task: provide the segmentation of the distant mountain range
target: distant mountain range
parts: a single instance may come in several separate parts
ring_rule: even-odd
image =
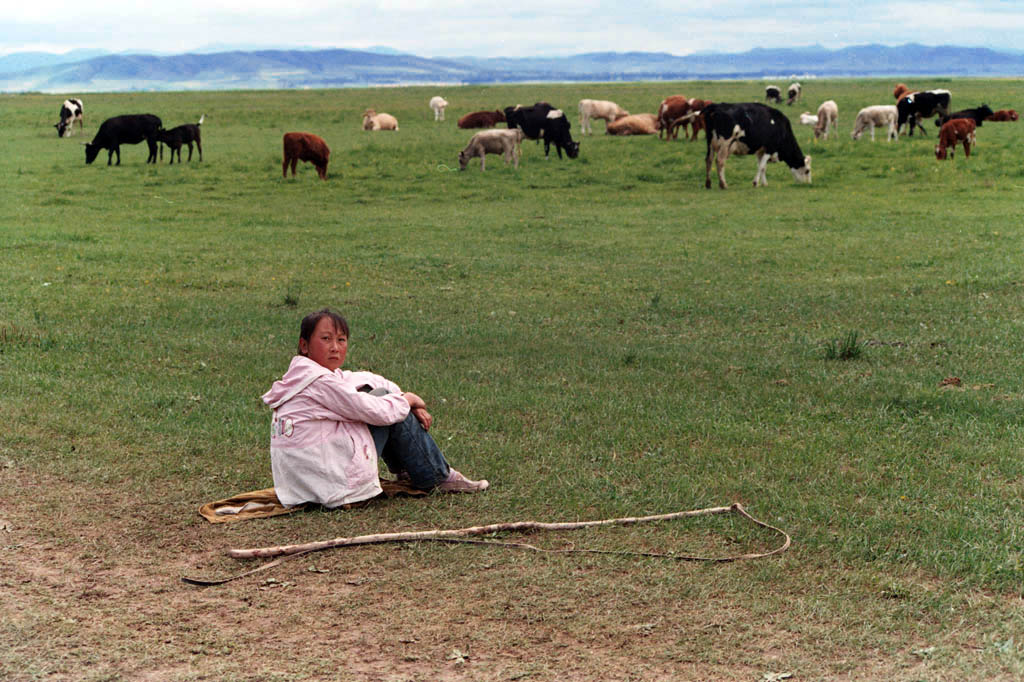
[[[499,58],[460,57],[444,59],[422,58],[385,47],[361,51],[341,49],[232,50],[170,55],[97,53],[86,49],[62,55],[42,53],[17,53],[0,57],[0,92],[63,92],[318,88],[410,84],[472,84],[553,81],[604,81],[689,80],[839,77],[908,77],[931,76],[976,77],[1024,77],[1024,53],[952,46],[933,47],[911,44],[896,47],[869,45],[832,50],[819,46],[788,49],[758,48],[738,54],[699,53],[687,56],[642,52],[581,54],[567,57]]]

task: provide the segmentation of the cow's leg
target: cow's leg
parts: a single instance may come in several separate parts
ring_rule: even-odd
[[[766,173],[766,168],[771,156],[771,155],[761,152],[757,153],[757,169],[754,181],[754,187],[763,186],[767,186]]]
[[[481,171],[485,171],[485,165],[486,151],[482,150],[481,151],[479,155],[481,159]]]
[[[711,145],[709,140],[707,148],[706,157],[706,175],[705,188],[710,190],[711,186],[710,174],[712,162],[711,157],[712,156],[711,151],[712,153]]]
[[[283,158],[282,167],[282,172],[283,178],[287,178],[287,174],[289,162],[290,161],[286,153]]]
[[[189,156],[188,157],[188,162],[191,162],[192,158],[193,150],[193,144],[190,140],[188,143]]]
[[[727,189],[727,184],[725,178],[725,167],[727,159],[729,155],[729,147],[727,143],[719,148],[716,157],[716,168],[718,175],[720,189]]]
[[[201,143],[200,139],[197,138],[195,142],[198,151],[199,157],[199,161],[202,162],[202,150]]]

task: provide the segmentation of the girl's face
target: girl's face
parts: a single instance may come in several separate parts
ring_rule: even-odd
[[[347,351],[347,337],[341,330],[336,328],[334,322],[328,317],[323,317],[318,322],[308,342],[300,338],[300,351],[314,361],[332,371],[336,370],[343,365]]]

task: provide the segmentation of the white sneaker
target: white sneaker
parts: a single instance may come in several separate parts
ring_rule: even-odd
[[[471,493],[486,490],[489,486],[489,482],[484,479],[476,481],[467,478],[455,469],[450,469],[450,473],[446,479],[438,485],[436,489],[442,492],[449,492],[453,493],[462,492]]]

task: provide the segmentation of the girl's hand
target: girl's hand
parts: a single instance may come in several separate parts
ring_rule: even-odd
[[[424,408],[412,408],[411,411],[416,418],[420,423],[424,430],[429,431],[432,421],[432,415]]]

